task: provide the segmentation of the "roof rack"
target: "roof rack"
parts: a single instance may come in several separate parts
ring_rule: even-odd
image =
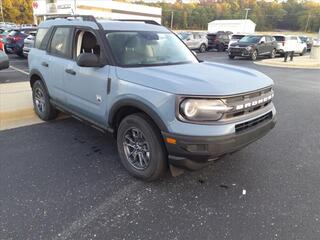
[[[149,20],[135,19],[112,19],[110,20],[116,21],[120,21],[135,22],[143,22],[147,24],[157,25],[161,25],[159,23],[153,20]]]
[[[89,21],[98,23],[97,22],[97,21],[95,17],[91,15],[81,15],[65,14],[58,14],[50,15],[52,14],[43,15],[46,17],[46,20],[54,20],[59,18],[66,19],[72,18],[77,19],[82,19],[84,21]]]

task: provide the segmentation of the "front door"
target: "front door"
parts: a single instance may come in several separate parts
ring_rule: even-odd
[[[108,79],[110,68],[110,66],[98,67],[81,67],[77,65],[76,58],[82,53],[93,53],[100,57],[101,51],[100,45],[94,32],[92,31],[77,29],[75,33],[74,44],[74,61],[64,66],[64,79],[68,105],[71,110],[79,114],[83,117],[102,125],[106,124],[105,116],[107,107],[107,97]]]

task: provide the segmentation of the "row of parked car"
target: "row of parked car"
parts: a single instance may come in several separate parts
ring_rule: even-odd
[[[215,33],[183,32],[177,34],[186,44],[190,49],[197,50],[204,52],[208,50],[215,49],[218,51],[228,51],[228,55],[230,59],[234,59],[236,57],[248,57],[254,60],[258,59],[256,57],[267,55],[271,57],[274,57],[278,54],[283,57],[285,51],[293,51],[298,54],[303,55],[312,48],[313,39],[305,36],[283,35],[273,35],[239,34],[233,34],[230,32],[221,32],[223,31]]]
[[[0,49],[7,53],[17,54],[17,55],[22,57],[26,57],[30,49],[33,45],[34,38],[36,34],[37,28],[31,27],[21,27],[17,28],[0,28]]]

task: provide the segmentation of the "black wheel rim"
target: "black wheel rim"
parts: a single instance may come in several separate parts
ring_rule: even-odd
[[[34,97],[35,107],[37,108],[38,112],[42,113],[45,112],[46,105],[45,100],[44,94],[42,90],[43,89],[37,88],[36,88],[34,93]]]
[[[200,50],[200,52],[205,52],[205,48],[207,48],[203,45],[201,45]]]
[[[138,170],[144,170],[149,167],[150,161],[150,149],[149,144],[145,137],[143,133],[140,129],[134,127],[127,130],[124,135],[123,144],[124,152],[127,160],[130,164],[133,167]]]

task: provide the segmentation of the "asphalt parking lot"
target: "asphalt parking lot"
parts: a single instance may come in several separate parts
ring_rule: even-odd
[[[228,60],[225,53],[209,52],[198,56],[202,59],[253,68],[263,72],[275,81],[275,97],[274,101],[278,111],[278,123],[274,130],[265,137],[247,147],[241,151],[217,161],[206,168],[195,172],[188,172],[175,178],[168,175],[158,181],[150,183],[142,182],[129,176],[119,162],[115,140],[71,118],[4,131],[0,131],[0,239],[136,239],[241,239],[245,240],[268,239],[319,239],[320,233],[320,147],[320,114],[320,70],[287,69],[259,66],[247,60]],[[28,72],[26,60],[11,56],[12,68],[0,72],[0,83],[22,81],[27,80],[27,75],[14,69]]]

